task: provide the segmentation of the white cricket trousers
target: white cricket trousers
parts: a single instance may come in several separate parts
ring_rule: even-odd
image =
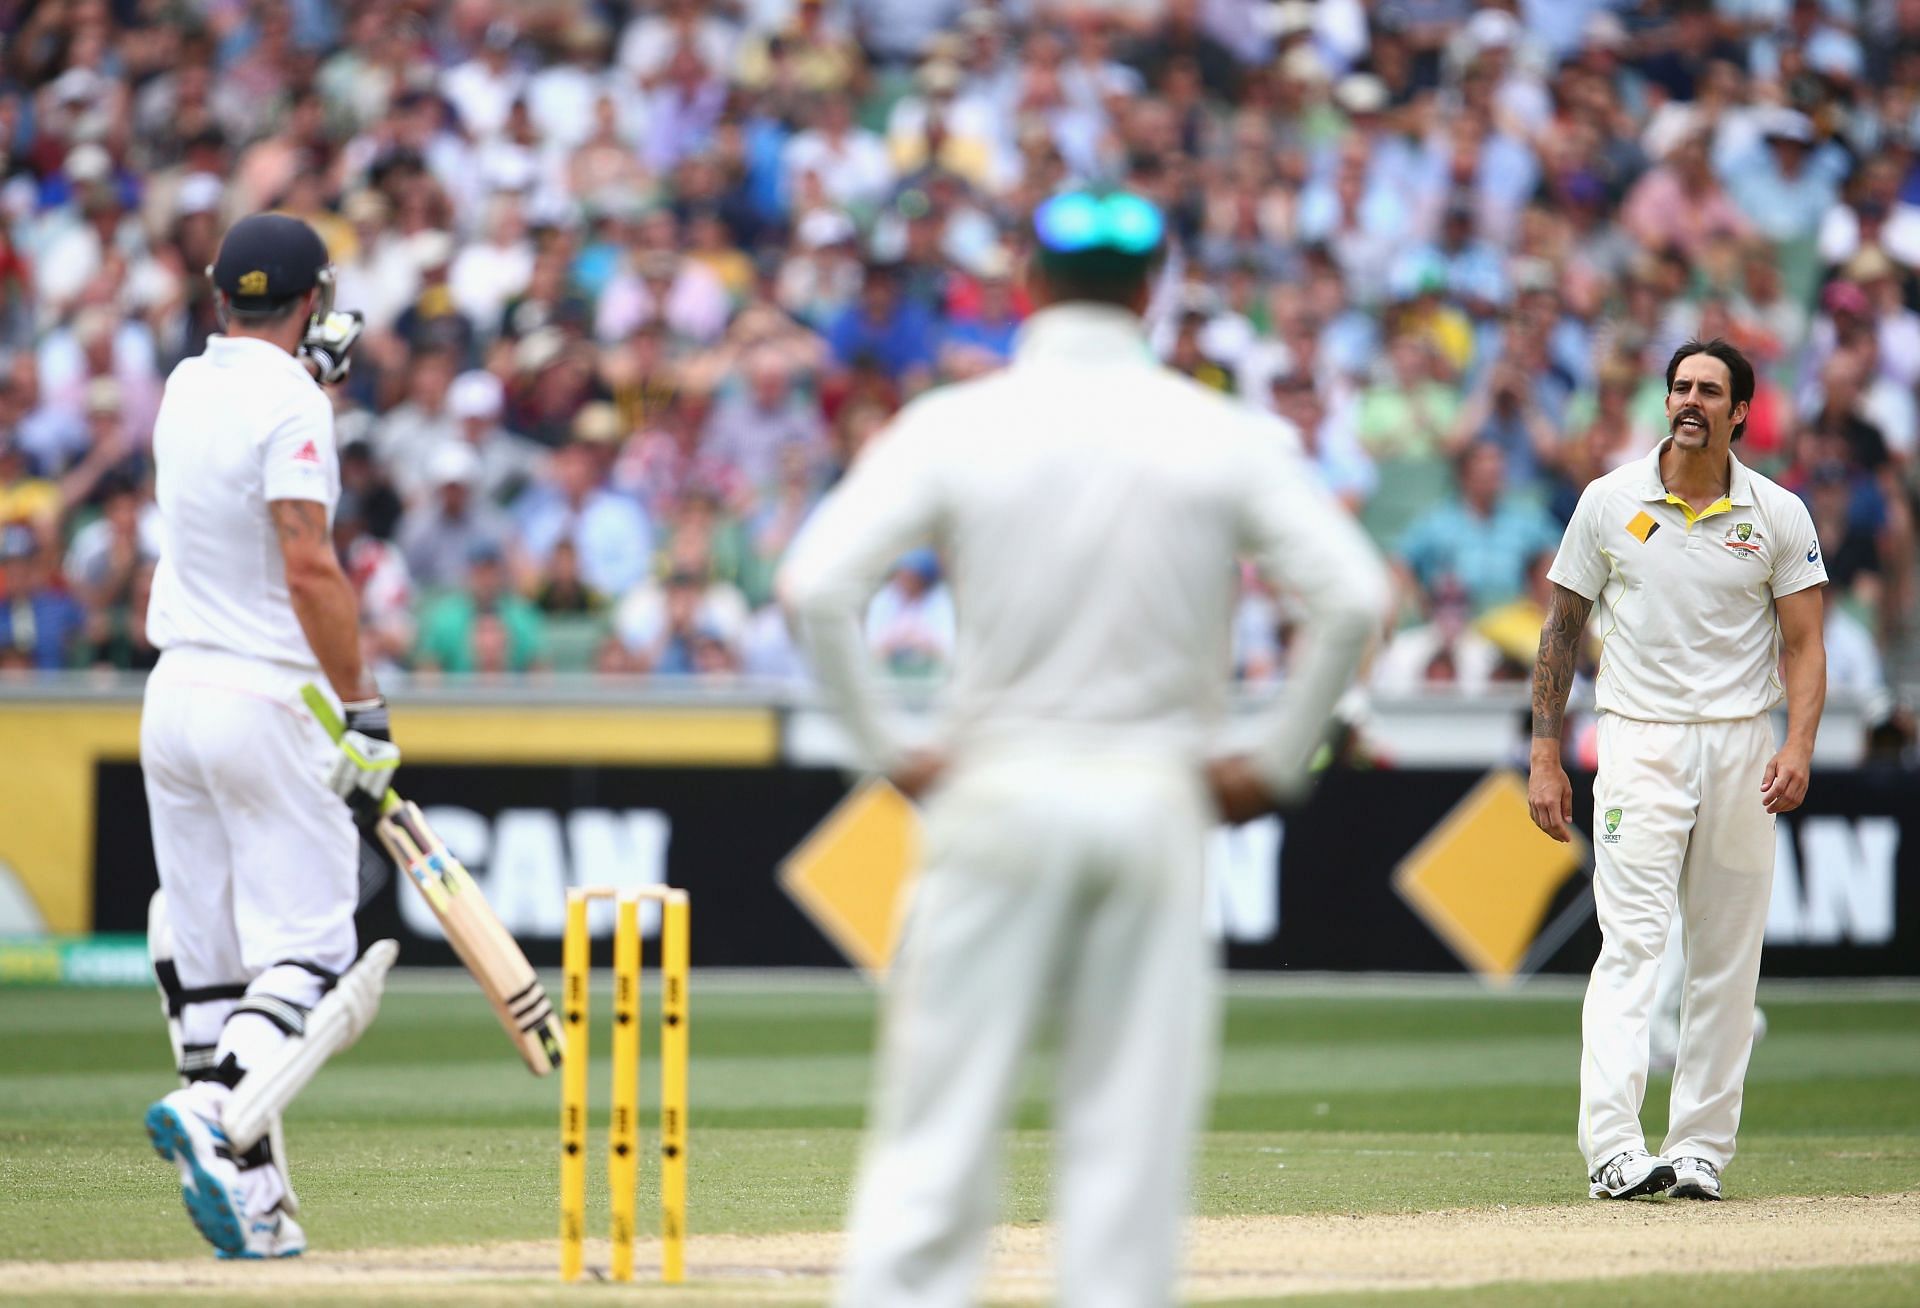
[[[1193,1134],[1211,1079],[1217,1038],[1212,956],[1202,919],[1203,841],[1214,816],[1196,769],[1164,761],[1026,754],[974,762],[934,794],[926,810],[924,860],[886,996],[870,1134],[853,1202],[841,1308],[960,1308],[973,1302],[1000,1196],[1002,1138],[1024,1051],[1043,1020],[1059,1032],[1055,1218],[1060,1302],[1070,1308],[1164,1308],[1173,1302]]]
[[[1594,890],[1603,943],[1584,1002],[1579,1143],[1591,1171],[1622,1150],[1646,1147],[1640,1119],[1648,1071],[1650,1013],[1672,918],[1678,911],[1686,961],[1679,1036],[1664,1157],[1697,1156],[1722,1168],[1732,1159],[1752,1041],[1754,1004],[1775,856],[1775,819],[1763,808],[1762,776],[1775,747],[1770,717],[1690,724],[1649,723],[1604,713],[1600,718],[1594,825]]]
[[[277,1046],[357,954],[353,917],[358,895],[358,837],[345,804],[321,780],[332,746],[299,700],[299,686],[316,674],[213,650],[182,648],[165,651],[147,683],[141,726],[141,758],[160,884],[165,893],[180,987],[190,995],[210,990],[214,996],[188,1003],[180,1014],[183,1044],[216,1047],[215,1062],[232,1053],[243,1071]]]

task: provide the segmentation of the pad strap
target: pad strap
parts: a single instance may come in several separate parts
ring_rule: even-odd
[[[177,1018],[188,1005],[238,1000],[247,994],[247,984],[243,981],[188,989],[181,984],[176,966],[171,959],[155,961],[153,968],[158,984],[164,995],[170,1016]]]
[[[276,996],[265,994],[251,994],[242,999],[236,1006],[228,1020],[249,1013],[264,1017],[289,1036],[296,1037],[304,1034],[308,1009]]]

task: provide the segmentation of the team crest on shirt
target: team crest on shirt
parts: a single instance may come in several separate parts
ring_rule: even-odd
[[[1755,538],[1757,534],[1752,522],[1741,522],[1728,527],[1724,536],[1723,543],[1731,552],[1757,558],[1762,546]]]
[[[1623,816],[1623,809],[1619,807],[1612,807],[1604,811],[1603,820],[1605,830],[1602,839],[1603,843],[1614,844],[1619,843],[1619,829]]]

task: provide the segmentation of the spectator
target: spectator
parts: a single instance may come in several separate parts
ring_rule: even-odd
[[[474,490],[487,503],[501,506],[511,502],[539,476],[546,456],[537,444],[507,430],[501,423],[506,391],[498,378],[489,372],[475,370],[459,375],[449,387],[446,406],[448,414],[458,423],[459,441],[472,451],[478,461]]]
[[[923,306],[903,295],[897,266],[882,263],[868,263],[857,301],[848,305],[832,323],[827,332],[835,360],[845,368],[870,359],[890,381],[910,391],[923,387],[930,379],[934,346],[932,321]]]
[[[747,353],[737,384],[719,399],[707,420],[702,439],[702,452],[726,464],[757,492],[772,488],[789,447],[817,463],[825,454],[824,426],[817,402],[801,392],[784,358],[774,346],[763,346]]]
[[[704,571],[682,569],[671,572],[663,582],[639,586],[620,603],[614,615],[614,629],[626,670],[665,676],[714,675],[739,671],[740,647],[748,619],[747,606],[739,591],[728,583],[712,581]]]
[[[1398,545],[1398,562],[1405,588],[1416,595],[1433,593],[1445,577],[1454,579],[1464,589],[1474,614],[1517,597],[1525,591],[1527,562],[1540,552],[1556,547],[1561,533],[1554,522],[1535,503],[1507,489],[1506,458],[1499,444],[1471,443],[1457,458],[1458,492],[1450,502],[1433,507],[1414,522]]]
[[[877,660],[895,676],[930,677],[944,671],[952,658],[957,631],[951,594],[942,581],[939,560],[931,549],[921,549],[898,561],[887,584],[873,597],[866,614],[866,641]]]
[[[464,587],[432,602],[423,617],[415,662],[420,671],[462,675],[524,672],[539,666],[543,659],[543,624],[538,609],[508,589],[505,561],[497,546],[478,541],[470,550]]]
[[[0,530],[0,636],[0,669],[57,670],[71,666],[86,624],[86,615],[79,601],[59,584],[40,533],[28,526],[17,523]]]
[[[457,585],[466,577],[472,558],[483,549],[506,556],[511,528],[506,518],[480,491],[481,460],[470,445],[459,440],[438,447],[427,457],[424,481],[428,489],[401,518],[397,540],[415,584],[433,591]]]
[[[1464,586],[1454,576],[1441,576],[1428,597],[1429,621],[1396,633],[1375,662],[1371,679],[1374,690],[1390,694],[1410,694],[1442,685],[1469,692],[1484,690],[1502,661],[1499,649],[1472,627],[1470,599]]]
[[[652,531],[646,515],[637,502],[608,488],[598,455],[589,441],[577,438],[557,451],[550,465],[548,479],[529,489],[516,506],[523,543],[534,566],[543,570],[559,540],[569,540],[578,553],[580,574],[588,586],[607,595],[623,594],[646,575],[652,548]]]
[[[461,437],[457,417],[448,408],[449,389],[457,370],[457,356],[452,349],[438,348],[414,352],[406,374],[406,398],[381,419],[374,433],[374,452],[385,467],[392,470],[396,487],[405,501],[414,502],[427,490],[423,473],[432,451]]]

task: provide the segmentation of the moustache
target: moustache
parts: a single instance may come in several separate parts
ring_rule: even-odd
[[[1700,423],[1703,427],[1707,425],[1707,420],[1705,415],[1702,411],[1691,408],[1686,408],[1677,413],[1670,422],[1670,429],[1676,429],[1683,420],[1691,418]]]

